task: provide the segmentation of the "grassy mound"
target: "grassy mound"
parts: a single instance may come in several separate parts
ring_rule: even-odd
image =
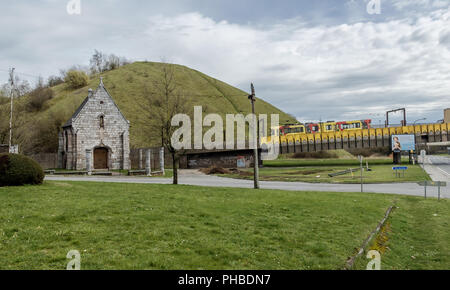
[[[124,115],[131,123],[130,134],[131,148],[138,148],[160,145],[160,139],[157,135],[148,132],[149,117],[153,116],[147,110],[147,97],[153,89],[154,81],[161,78],[162,68],[165,64],[152,62],[136,62],[101,74],[105,86]],[[86,86],[76,89],[71,89],[65,83],[52,87],[55,96],[46,102],[42,109],[38,112],[21,112],[20,119],[21,126],[18,135],[23,136],[20,141],[24,144],[19,144],[24,151],[28,151],[46,147],[45,152],[50,148],[56,153],[57,147],[57,134],[61,127],[72,115],[87,96],[89,88],[96,89],[99,83],[100,75],[96,75],[89,80]],[[184,94],[192,106],[198,105],[203,107],[203,114],[216,113],[223,117],[227,114],[233,114],[240,113],[247,114],[251,112],[251,106],[248,100],[248,93],[200,72],[181,65],[173,65],[178,90]],[[265,101],[258,99],[256,103],[256,113],[261,114],[279,114],[281,123],[287,122],[291,123],[295,122],[295,118],[283,112]],[[0,105],[0,113],[4,111],[0,116],[0,124],[7,123],[8,104]],[[16,109],[26,108],[30,98],[26,96],[16,100]],[[42,140],[43,135],[49,141],[44,144],[29,144],[38,139]],[[0,144],[2,142],[0,133]],[[49,147],[50,139],[52,143]]]

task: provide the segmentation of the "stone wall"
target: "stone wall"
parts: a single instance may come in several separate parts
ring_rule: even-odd
[[[54,169],[58,168],[58,157],[57,153],[38,153],[40,154],[29,155],[27,156],[39,163],[42,168],[45,169]]]
[[[227,168],[238,168],[238,159],[245,168],[250,168],[254,166],[254,161],[253,150],[223,150],[221,151],[212,151],[196,152],[188,153],[181,157],[180,162],[180,169],[192,169],[209,168],[214,166],[218,167]],[[259,162],[260,166],[262,164],[261,159]],[[261,151],[258,156],[261,157]]]
[[[138,149],[132,149],[130,152],[130,159],[131,169],[145,169],[146,153],[147,148],[142,148]],[[154,148],[149,148],[151,151],[151,167],[153,171],[159,171],[160,169],[160,150],[159,146]]]

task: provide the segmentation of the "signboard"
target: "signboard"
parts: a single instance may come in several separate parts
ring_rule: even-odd
[[[415,135],[392,135],[391,137],[392,151],[396,152],[407,151],[415,151],[416,146],[415,141]]]
[[[19,152],[19,146],[17,145],[11,145],[9,148],[9,153],[14,154],[18,154]]]
[[[391,169],[396,170],[406,170],[409,168],[407,167],[394,167]]]

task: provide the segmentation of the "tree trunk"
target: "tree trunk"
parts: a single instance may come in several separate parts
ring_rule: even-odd
[[[178,184],[178,173],[177,162],[176,153],[172,153],[173,169],[173,184],[176,185]]]

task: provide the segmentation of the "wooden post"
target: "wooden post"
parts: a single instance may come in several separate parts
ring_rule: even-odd
[[[253,138],[255,138],[254,151],[254,186],[255,190],[260,188],[259,183],[259,167],[258,146],[259,142],[257,134],[258,133],[258,129],[257,128],[253,128],[254,135]],[[255,91],[253,83],[251,85],[251,95],[248,96],[248,98],[251,102],[252,108],[252,112],[253,116],[255,119],[254,126],[257,126],[257,118],[255,114],[255,105],[254,105],[256,101]]]
[[[13,108],[14,92],[15,88],[14,79],[14,72],[15,68],[12,68],[10,71],[10,83],[11,87],[10,100],[10,113],[9,132],[9,143],[8,152],[11,153],[12,141],[12,130],[13,112]]]

